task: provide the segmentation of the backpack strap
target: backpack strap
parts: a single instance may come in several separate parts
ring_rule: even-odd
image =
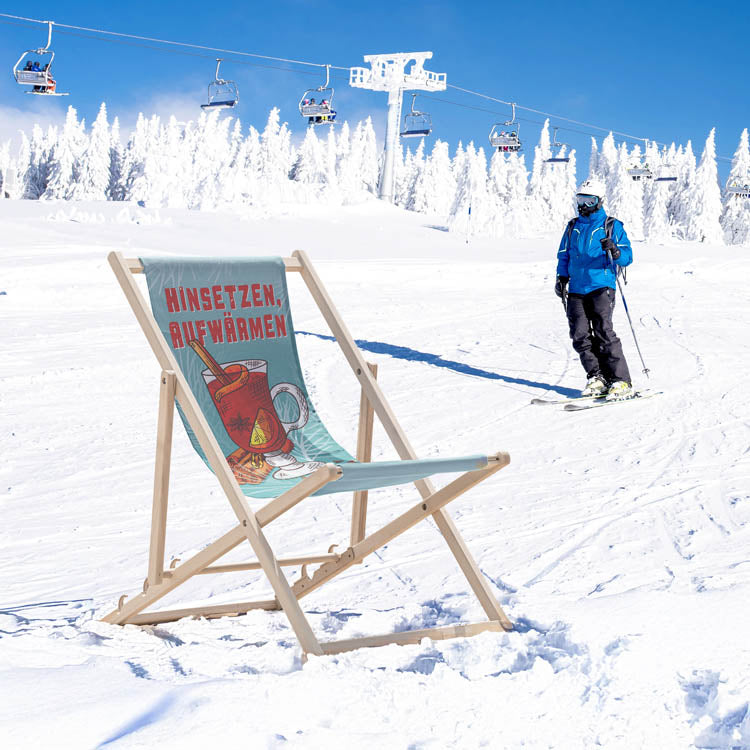
[[[604,225],[605,235],[607,239],[612,239],[613,235],[615,222],[618,221],[615,217],[606,216]],[[616,272],[617,275],[621,275],[625,284],[627,284],[627,275],[625,267],[618,266]]]
[[[570,243],[572,235],[573,228],[575,224],[577,219],[573,218],[568,222],[566,230],[566,249],[570,250]]]

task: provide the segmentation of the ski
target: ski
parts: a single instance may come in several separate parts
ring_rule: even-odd
[[[574,397],[554,399],[535,398],[530,401],[531,405],[560,405],[585,401],[591,401],[603,399],[606,394],[601,394],[597,395],[581,396]]]
[[[590,403],[569,403],[564,406],[564,411],[578,411],[592,409],[610,405],[626,403],[635,400],[649,398],[661,394],[663,391],[656,391],[647,390],[643,391],[639,391],[629,398],[625,399],[607,401],[606,399],[602,398]]]

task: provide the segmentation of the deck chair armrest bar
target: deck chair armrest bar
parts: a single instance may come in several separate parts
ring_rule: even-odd
[[[134,274],[138,274],[143,273],[144,269],[141,261],[137,258],[126,258],[122,260],[129,271]],[[302,264],[295,258],[284,257],[286,258],[282,258],[287,272],[302,272]]]

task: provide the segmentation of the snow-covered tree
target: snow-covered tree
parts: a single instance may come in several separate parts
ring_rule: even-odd
[[[725,240],[728,244],[737,245],[750,244],[750,199],[736,194],[730,193],[727,188],[732,185],[741,187],[750,184],[750,149],[748,139],[748,131],[746,127],[741,134],[739,143],[734,155],[730,172],[724,194],[724,203],[721,222]]]
[[[420,172],[414,185],[411,209],[415,211],[436,216],[443,222],[447,219],[454,197],[456,185],[452,170],[448,144],[437,139],[434,144],[430,155],[426,158],[424,167]]]
[[[720,223],[722,211],[721,196],[718,180],[715,147],[715,129],[712,129],[706,141],[701,160],[695,175],[695,181],[688,218],[686,233],[686,239],[717,244],[723,244],[723,234]]]
[[[110,183],[111,151],[111,136],[107,116],[106,105],[102,103],[84,148],[76,157],[73,170],[75,175],[75,180],[70,190],[70,198],[76,200],[106,200]]]
[[[671,240],[672,234],[669,222],[667,206],[668,198],[668,186],[672,183],[652,181],[645,188],[644,238],[651,244],[665,244]]]
[[[311,125],[307,129],[305,137],[297,153],[296,160],[290,172],[290,179],[308,185],[322,186],[326,179],[326,166],[323,146],[317,136],[315,127]]]
[[[632,153],[628,153],[627,145],[623,142],[618,149],[617,162],[610,167],[609,178],[607,184],[606,209],[608,214],[614,216],[622,221],[630,239],[643,239],[643,181],[634,181],[627,171],[631,166],[641,164],[641,153],[638,145],[634,148]]]
[[[689,140],[687,145],[677,151],[675,160],[677,183],[668,200],[668,216],[676,236],[681,239],[686,239],[688,231],[689,216],[691,209],[691,204],[696,177],[696,160],[692,148],[692,144]]]
[[[85,133],[83,121],[79,122],[77,118],[77,111],[69,105],[64,125],[52,147],[49,158],[49,177],[42,197],[46,199],[69,199],[78,176],[74,170],[79,164],[88,139]]]

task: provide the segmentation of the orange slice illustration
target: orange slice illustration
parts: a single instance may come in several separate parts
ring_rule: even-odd
[[[274,423],[270,414],[265,409],[259,409],[257,415],[255,423],[252,432],[250,444],[253,446],[263,445],[269,442],[274,436]]]

